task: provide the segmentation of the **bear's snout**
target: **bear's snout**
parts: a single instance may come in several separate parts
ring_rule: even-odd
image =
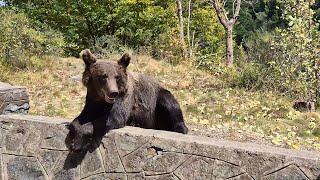
[[[115,98],[119,95],[119,91],[118,86],[116,80],[107,80],[106,88],[107,92],[104,94],[105,98],[105,101],[109,103],[113,103],[115,102]]]
[[[110,97],[108,98],[116,98],[118,96],[119,92],[117,91],[113,91],[115,92],[110,92],[108,96]]]

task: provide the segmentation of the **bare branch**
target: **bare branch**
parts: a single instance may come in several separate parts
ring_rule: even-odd
[[[227,25],[226,18],[225,20],[222,16],[221,8],[222,9],[219,5],[218,0],[214,0],[214,7],[216,11],[216,13],[221,24],[225,27],[227,27]]]
[[[226,11],[223,7],[222,11],[224,14],[225,18],[228,23],[229,19],[227,15]]]
[[[233,16],[235,13],[235,5],[234,7],[236,0],[233,1],[233,6],[232,11],[233,9]]]
[[[224,0],[222,3],[222,8],[224,8],[227,1],[228,0]]]
[[[234,0],[233,3],[233,17],[229,20],[225,9],[225,5],[227,0],[222,0],[222,6],[219,6],[219,0],[214,0],[214,4],[213,5],[216,11],[216,13],[220,22],[223,26],[225,30],[226,36],[226,61],[227,65],[232,65],[233,63],[233,42],[232,44],[233,37],[232,30],[235,23],[239,16],[240,10],[241,0]],[[210,5],[212,1],[213,0],[209,0]],[[235,6],[235,1],[236,3],[236,9]],[[224,14],[224,18],[223,16]]]
[[[180,28],[180,32],[182,48],[182,55],[184,59],[186,56],[185,42],[184,39],[184,24],[182,10],[182,0],[176,0],[177,9],[177,13],[179,21]]]
[[[237,0],[237,2],[235,12],[233,16],[234,22],[238,19],[240,11],[241,1],[242,0]]]

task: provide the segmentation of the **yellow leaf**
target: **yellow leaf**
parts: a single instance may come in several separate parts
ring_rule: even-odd
[[[276,145],[280,145],[280,144],[279,140],[275,138],[275,139],[272,140],[272,143]]]
[[[209,123],[209,121],[207,120],[200,120],[200,122],[199,123],[203,125],[208,125]]]
[[[192,119],[193,122],[198,122],[198,119],[194,117]]]
[[[291,144],[291,146],[290,144],[291,148],[299,150],[301,148],[297,145]]]
[[[320,148],[320,144],[315,144],[313,145],[317,148]]]

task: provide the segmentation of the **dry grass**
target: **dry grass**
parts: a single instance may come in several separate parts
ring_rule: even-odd
[[[134,57],[128,69],[154,76],[166,87],[171,90],[178,100],[183,110],[186,121],[192,127],[194,131],[203,131],[205,135],[218,131],[225,134],[224,138],[231,139],[238,139],[239,135],[247,136],[249,135],[270,140],[273,144],[298,149],[313,149],[320,150],[320,117],[319,113],[300,113],[291,108],[292,103],[290,99],[283,97],[274,92],[250,92],[239,89],[231,89],[224,86],[223,82],[213,75],[205,71],[197,70],[188,64],[181,64],[177,66],[173,66],[163,61],[157,61],[151,58],[147,55],[141,55]],[[3,68],[0,68],[0,81],[4,81],[16,85],[20,85],[27,86],[30,96],[30,101],[31,107],[30,114],[73,118],[80,113],[84,104],[85,93],[85,89],[80,82],[71,80],[70,78],[81,74],[83,70],[83,64],[81,60],[74,58],[58,58],[50,62],[43,71],[33,72],[29,71],[17,72],[10,72]],[[207,129],[200,129],[205,126]]]

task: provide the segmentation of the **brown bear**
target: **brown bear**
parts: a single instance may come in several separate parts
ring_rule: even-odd
[[[92,139],[97,137],[101,137],[110,130],[123,127],[127,125],[145,128],[171,131],[186,134],[188,131],[184,121],[181,109],[177,101],[171,93],[163,87],[153,78],[142,74],[127,71],[127,66],[129,65],[131,57],[126,53],[117,61],[107,60],[101,60],[97,61],[96,57],[88,49],[81,51],[80,55],[85,64],[85,69],[83,73],[82,81],[87,90],[86,100],[84,108],[79,116],[72,121],[69,127],[69,133],[72,137],[72,143],[69,147],[71,151],[80,151],[87,147]]]

